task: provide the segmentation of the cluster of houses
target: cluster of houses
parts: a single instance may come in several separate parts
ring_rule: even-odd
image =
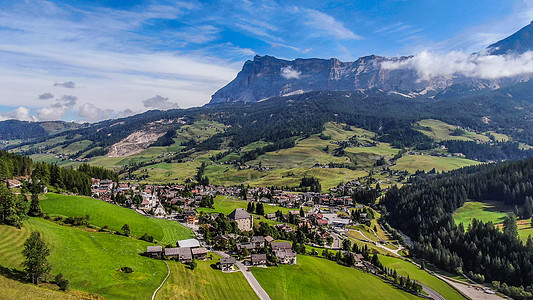
[[[164,250],[162,246],[147,246],[146,256],[153,258],[162,259],[174,259],[183,263],[187,263],[193,260],[206,260],[208,251],[206,248],[201,247],[199,241],[195,239],[188,239],[184,240],[177,241],[177,247],[168,247],[164,248]]]

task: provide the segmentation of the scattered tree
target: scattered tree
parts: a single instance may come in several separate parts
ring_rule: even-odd
[[[31,282],[38,285],[40,279],[51,270],[51,266],[48,264],[47,257],[50,253],[49,249],[41,238],[40,232],[32,232],[29,238],[25,241],[24,246],[22,254],[24,255],[25,259],[22,264],[23,268]]]

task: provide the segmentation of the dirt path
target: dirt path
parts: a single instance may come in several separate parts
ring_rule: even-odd
[[[168,270],[168,274],[167,275],[161,284],[154,292],[152,296],[152,300],[154,300],[156,295],[156,294],[164,284],[168,278],[170,274],[170,269],[167,262],[165,261],[164,261],[166,265]]]

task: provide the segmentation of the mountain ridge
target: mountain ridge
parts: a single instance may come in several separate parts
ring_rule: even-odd
[[[427,79],[420,78],[416,70],[407,68],[398,68],[392,69],[383,67],[383,62],[402,63],[414,56],[387,57],[375,55],[363,56],[352,62],[343,62],[336,58],[323,59],[317,58],[286,60],[267,55],[262,56],[256,55],[253,59],[246,61],[235,79],[213,94],[209,105],[231,102],[256,102],[279,96],[286,96],[319,90],[343,91],[368,90],[379,90],[391,93],[395,93],[409,98],[420,97],[432,97],[436,95],[448,93],[447,89],[451,88],[452,95],[457,89],[456,85],[460,85],[463,92],[476,91],[483,89],[497,89],[510,86],[516,83],[530,80],[531,75],[526,75],[495,79],[487,79],[457,75],[450,78],[443,76],[438,76]],[[512,35],[487,47],[483,55],[500,55],[512,53],[520,54],[533,49],[533,22]]]

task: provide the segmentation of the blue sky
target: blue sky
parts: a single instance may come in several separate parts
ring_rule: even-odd
[[[258,1],[244,0],[222,1],[122,1],[100,0],[86,1],[0,0],[0,112],[3,119],[49,120],[54,119],[92,121],[131,114],[149,109],[198,106],[207,103],[214,92],[235,77],[243,63],[257,54],[289,59],[314,57],[325,58],[336,57],[347,62],[371,54],[390,56],[415,54],[420,52],[445,53],[452,51],[473,52],[513,33],[533,20],[533,2],[524,0],[444,1],[431,0],[339,1]]]

